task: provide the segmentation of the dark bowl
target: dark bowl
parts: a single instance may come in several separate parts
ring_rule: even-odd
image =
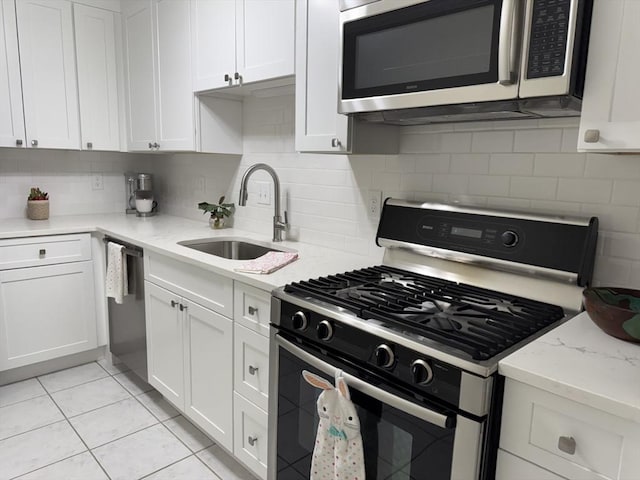
[[[586,310],[592,321],[606,333],[617,338],[628,341],[640,343],[640,291],[629,289],[613,287],[600,287],[598,288],[588,288],[583,291],[583,302]]]

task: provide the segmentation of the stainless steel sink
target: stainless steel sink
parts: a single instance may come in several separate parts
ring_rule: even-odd
[[[219,237],[180,241],[178,244],[192,249],[223,258],[235,260],[249,260],[257,258],[271,251],[282,252],[294,252],[294,250],[283,247],[276,247],[268,243],[233,237]]]

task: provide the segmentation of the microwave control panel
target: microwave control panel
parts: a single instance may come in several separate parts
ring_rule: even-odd
[[[571,0],[534,0],[531,22],[531,31],[529,41],[529,46],[527,76],[528,79],[558,76],[563,75],[565,66],[566,52],[571,4]]]

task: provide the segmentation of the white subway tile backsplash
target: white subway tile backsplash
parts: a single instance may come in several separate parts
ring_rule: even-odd
[[[530,177],[515,176],[511,177],[510,192],[510,196],[519,198],[538,199],[552,199],[556,198],[558,180],[556,178]]]
[[[640,209],[636,207],[619,206],[595,204],[581,204],[581,210],[582,214],[588,216],[595,216],[599,218],[600,226],[600,231],[611,232],[624,232],[633,233],[638,231],[638,217]]]
[[[557,199],[567,201],[602,203],[607,203],[611,200],[612,182],[608,180],[564,178],[559,179]]]
[[[604,178],[636,179],[640,180],[640,155],[621,155],[599,154],[587,154],[585,172],[585,177]]]
[[[415,171],[419,173],[448,173],[451,165],[451,156],[448,154],[424,154],[412,156],[415,158]],[[400,157],[404,157],[408,155],[400,155]]]
[[[531,152],[535,153],[546,152],[558,152],[561,150],[562,130],[558,129],[536,129],[534,130],[523,130],[515,131],[514,152]]]
[[[574,177],[581,177],[584,170],[586,155],[579,153],[572,154],[566,153],[555,153],[547,154],[541,153],[535,155],[534,170],[534,176],[541,176]]]
[[[482,153],[475,153],[473,154],[453,154],[451,158],[451,163],[450,172],[454,174],[487,174],[489,171],[489,163],[490,155]]]
[[[481,175],[474,175],[469,178],[469,185],[468,190],[471,195],[496,196],[503,197],[508,196],[510,183],[508,177],[501,176]]]
[[[605,256],[598,256],[596,259],[594,271],[594,286],[624,286],[628,287],[631,276],[631,262],[627,260],[612,258]]]
[[[497,175],[531,175],[533,171],[534,158],[534,154],[497,153],[495,153],[490,155],[489,168],[489,173]]]
[[[422,192],[427,192],[431,191],[432,187],[433,178],[432,174],[416,173],[408,173],[402,175],[401,180],[401,190],[405,191]]]
[[[603,245],[604,243],[603,251],[605,256],[623,258],[634,260],[640,260],[640,237],[634,234],[614,233],[608,233],[604,239]]]
[[[612,203],[622,205],[640,206],[640,187],[637,181],[627,180],[615,180],[613,184],[613,188]]]
[[[561,150],[562,152],[573,153],[577,151],[579,128],[565,128],[563,131]]]
[[[462,193],[466,193],[467,191],[469,181],[468,176],[447,174],[433,174],[433,191],[437,193],[457,194]]]
[[[471,148],[473,152],[485,152],[489,153],[512,152],[514,143],[514,133],[511,131],[491,131],[487,132],[474,132],[472,138],[472,144]]]
[[[472,134],[467,132],[459,133],[446,133],[424,134],[414,135],[416,134],[406,134],[401,136],[401,142],[400,149],[401,153],[463,153],[471,151]]]

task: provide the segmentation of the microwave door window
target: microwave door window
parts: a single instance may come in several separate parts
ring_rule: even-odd
[[[345,24],[344,74],[345,98],[354,98],[440,89],[487,83],[495,83],[497,79],[497,58],[500,18],[500,6],[494,1],[454,12],[429,12],[429,3],[419,5]],[[411,9],[422,10],[422,16],[403,18]],[[443,4],[432,0],[437,5]]]

